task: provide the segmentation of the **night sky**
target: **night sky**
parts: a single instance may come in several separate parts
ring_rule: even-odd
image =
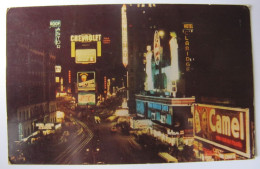
[[[129,10],[128,15],[130,24],[141,26],[146,22],[148,14],[153,23],[157,25],[158,29],[164,29],[168,31],[176,31],[178,37],[179,49],[179,58],[181,64],[185,58],[182,54],[184,49],[184,37],[182,33],[182,22],[192,22],[194,25],[194,31],[191,42],[191,51],[195,61],[193,76],[195,80],[193,85],[195,95],[200,96],[236,99],[240,106],[252,106],[253,102],[253,80],[252,63],[250,21],[249,11],[247,7],[243,6],[199,5],[158,5],[154,8],[145,8],[141,9],[135,6],[127,6]],[[121,63],[121,5],[92,5],[88,6],[37,7],[23,8],[12,8],[7,14],[7,45],[14,41],[26,41],[36,47],[50,47],[55,49],[53,44],[54,36],[54,29],[49,27],[49,20],[61,20],[61,45],[62,47],[58,53],[57,63],[62,65],[65,68],[80,69],[84,69],[85,65],[75,67],[74,60],[70,56],[70,34],[78,34],[87,33],[96,34],[102,34],[102,37],[110,37],[112,43],[108,46],[102,45],[103,53],[99,68],[113,72],[123,72],[124,69]],[[146,43],[151,40],[147,39],[137,39],[142,40]],[[142,10],[146,10],[146,14],[142,14]]]

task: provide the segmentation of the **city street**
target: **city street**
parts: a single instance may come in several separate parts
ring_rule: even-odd
[[[67,121],[74,125],[72,126],[63,128],[59,131],[51,136],[40,136],[40,141],[33,144],[25,143],[24,152],[28,150],[36,155],[25,153],[25,161],[22,163],[38,163],[45,164],[43,163],[58,164],[126,164],[149,163],[158,163],[165,162],[158,156],[157,152],[153,152],[152,150],[144,150],[142,146],[136,142],[136,140],[134,136],[130,134],[125,134],[120,127],[116,127],[116,131],[111,131],[111,127],[116,126],[116,121],[110,121],[102,118],[100,123],[96,123],[94,119],[94,113],[87,117],[90,120],[81,120],[86,118],[86,116],[81,117],[80,120],[71,116],[71,114],[77,114],[74,110],[74,113],[69,107],[63,105],[69,105],[72,97],[64,97],[59,99],[62,104],[60,108],[65,111],[67,117]],[[66,132],[70,133],[68,137],[63,137]],[[103,112],[106,108],[98,111]]]
[[[84,158],[82,159],[85,161],[80,163],[91,164],[125,164],[148,163],[154,163],[163,162],[160,158],[156,153],[152,153],[148,151],[143,151],[142,147],[135,140],[134,135],[125,135],[118,126],[115,132],[111,131],[112,126],[116,125],[115,121],[112,122],[106,119],[101,119],[101,123],[95,123],[93,115],[91,116],[87,122],[85,122],[88,127],[89,125],[94,134],[93,138],[91,142],[85,146]],[[78,161],[71,162],[77,164]],[[101,113],[106,110],[100,110]]]
[[[6,14],[7,72],[6,77],[8,144],[8,159],[11,164],[66,164],[85,165],[167,163],[252,159],[255,155],[255,131],[253,69],[249,5],[203,5],[159,4],[126,4],[110,5],[89,5],[9,8]]]
[[[141,146],[137,143],[136,144],[135,138],[131,135],[125,135],[119,130],[115,133],[111,133],[110,128],[114,125],[116,125],[114,123],[110,123],[104,122],[106,123],[102,123],[98,126],[99,136],[100,134],[101,147],[100,151],[97,155],[96,160],[108,164],[126,164],[147,163],[158,163],[163,161],[158,157],[156,153],[152,153],[149,151],[144,151]]]

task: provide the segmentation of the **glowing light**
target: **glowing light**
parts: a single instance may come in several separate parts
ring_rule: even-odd
[[[56,113],[56,118],[64,118],[65,115],[64,112],[58,111]]]
[[[125,97],[122,103],[122,108],[128,108],[127,103],[127,99]]]
[[[178,56],[178,49],[177,36],[175,32],[171,32],[171,34],[170,34],[172,38],[170,39],[169,43],[170,47],[171,61],[171,67],[172,75],[171,74],[172,78],[170,79],[174,81],[179,79],[179,73]]]
[[[159,33],[156,29],[154,36],[154,53],[155,61],[156,65],[159,65],[160,59],[160,40]]]
[[[56,65],[55,68],[55,73],[61,73],[61,69],[62,69],[60,65]]]
[[[72,43],[73,42],[80,42],[84,43],[84,42],[101,41],[101,34],[84,34],[80,35],[71,35],[70,39]]]
[[[163,38],[165,34],[166,33],[162,30],[159,31],[159,35],[162,39]]]
[[[118,109],[117,111],[116,109],[115,115],[118,116],[128,116],[129,114],[129,110],[127,109]]]
[[[69,70],[68,73],[68,80],[70,84],[71,82],[71,70]]]
[[[122,61],[124,66],[126,67],[128,64],[128,42],[127,27],[127,22],[126,9],[126,5],[123,5],[121,10],[122,24]]]
[[[146,66],[145,68],[147,76],[146,78],[145,85],[145,90],[153,90],[154,88],[154,86],[152,76],[152,54],[153,54],[151,50],[151,46],[147,46],[146,61]]]

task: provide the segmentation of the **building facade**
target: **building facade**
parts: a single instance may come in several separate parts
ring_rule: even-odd
[[[15,141],[19,141],[29,136],[37,130],[35,124],[40,121],[48,121],[48,114],[56,111],[56,105],[55,98],[56,100],[55,77],[55,70],[56,54],[50,53],[44,49],[35,48],[31,45],[24,43],[12,43],[8,44],[8,49],[7,58],[7,106],[8,124],[9,146],[11,147]]]

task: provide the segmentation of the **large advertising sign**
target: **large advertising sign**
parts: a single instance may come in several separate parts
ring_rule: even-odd
[[[78,95],[78,105],[95,105],[96,103],[96,96],[94,92],[79,92]]]
[[[77,72],[77,82],[78,90],[81,91],[95,91],[95,72],[91,71],[92,72]]]
[[[75,57],[75,62],[78,64],[87,64],[96,63],[96,56],[101,57],[101,34],[82,34],[80,35],[71,35],[70,39],[71,43],[71,57]]]
[[[242,156],[249,158],[251,157],[250,148],[249,110],[249,109],[234,108],[228,107],[217,106],[200,104],[193,104],[194,122],[194,130],[195,138],[221,148],[225,149],[229,151],[234,152]]]
[[[96,49],[76,49],[76,58],[75,62],[78,64],[78,63],[85,64],[92,63],[96,63]]]

